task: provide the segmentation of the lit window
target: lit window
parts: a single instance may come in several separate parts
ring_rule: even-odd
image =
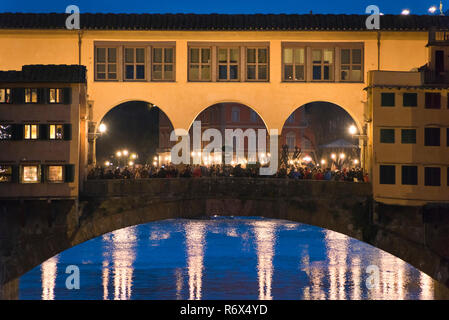
[[[333,57],[334,53],[333,49],[313,49],[312,52],[313,76],[313,80],[318,81],[328,81],[333,80]]]
[[[49,132],[49,138],[52,140],[62,140],[63,138],[63,125],[50,125]]]
[[[283,65],[284,63],[283,72],[283,77],[284,81],[305,81],[305,48],[283,48]]]
[[[239,48],[218,48],[218,80],[221,81],[225,80],[226,81],[239,80],[239,57],[240,53]]]
[[[11,182],[12,180],[12,166],[10,166],[0,165],[0,183],[5,182]]]
[[[40,179],[39,174],[39,166],[37,165],[31,165],[27,166],[22,166],[22,172],[21,179],[21,183],[38,183]]]
[[[145,73],[145,48],[125,48],[124,54],[125,58],[125,80],[143,80],[146,78]]]
[[[152,55],[152,80],[174,80],[174,48],[153,48]]]
[[[211,48],[190,48],[189,63],[189,81],[211,81]]]
[[[11,103],[11,89],[0,88],[0,103]]]
[[[62,182],[64,181],[63,176],[63,166],[48,166],[48,181],[51,183],[55,183]]]
[[[38,101],[38,92],[37,88],[26,88],[25,91],[25,103],[37,103]]]
[[[97,47],[96,50],[95,60],[96,80],[117,80],[117,48],[101,48]]]
[[[12,125],[0,124],[0,140],[10,140],[12,137],[12,133],[13,127]]]
[[[247,48],[246,55],[246,79],[249,81],[268,81],[268,48]]]
[[[38,138],[38,126],[36,125],[25,125],[24,128],[24,139],[29,140],[33,140]]]
[[[358,82],[362,81],[362,49],[341,49],[341,81],[351,81]]]
[[[62,103],[63,91],[62,89],[49,89],[49,103]]]

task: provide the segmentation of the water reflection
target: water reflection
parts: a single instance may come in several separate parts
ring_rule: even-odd
[[[436,286],[432,279],[394,256],[338,233],[310,226],[278,220],[237,218],[233,219],[193,220],[169,220],[122,229],[84,243],[48,260],[21,278],[20,285],[20,298],[49,300],[58,299],[114,299],[118,300],[137,299],[260,299],[351,300],[370,299],[421,299],[430,300],[435,298]],[[81,274],[81,289],[69,291],[65,287],[66,276],[65,269],[69,264],[79,265]],[[366,284],[368,279],[367,266],[376,265],[379,271],[379,286],[369,290]]]

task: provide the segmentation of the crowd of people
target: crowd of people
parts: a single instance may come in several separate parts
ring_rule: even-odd
[[[168,165],[159,167],[151,165],[136,165],[132,166],[111,168],[97,167],[91,170],[88,175],[88,179],[92,180],[97,179],[137,179],[160,178],[190,178],[213,177],[250,177],[254,178],[259,177],[264,178],[268,177],[259,174],[260,165],[249,165],[244,167],[240,164],[235,166],[225,165],[213,165],[209,166],[199,165]],[[346,181],[351,182],[369,182],[368,175],[360,168],[344,168],[341,170],[332,170],[329,168],[322,168],[316,165],[309,164],[307,165],[295,165],[281,166],[278,170],[276,174],[270,177],[277,178],[286,178],[304,180]]]

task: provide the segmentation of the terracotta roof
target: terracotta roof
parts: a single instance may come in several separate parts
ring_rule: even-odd
[[[21,71],[0,71],[0,82],[12,83],[49,82],[76,83],[86,83],[86,67],[81,65],[24,65]]]
[[[366,15],[301,14],[121,14],[81,13],[81,28],[87,30],[230,30],[261,30],[266,31],[275,30],[298,31],[304,30],[309,31],[317,30],[362,31],[367,31],[365,24]],[[62,13],[0,13],[0,29],[64,29],[68,14]],[[404,31],[426,31],[433,27],[440,29],[449,29],[449,17],[433,15],[382,15],[380,21],[381,30]]]

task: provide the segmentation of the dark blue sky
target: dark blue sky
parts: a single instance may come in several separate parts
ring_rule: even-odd
[[[211,0],[139,0],[114,1],[94,0],[70,0],[66,1],[56,0],[39,1],[33,0],[1,0],[0,5],[0,12],[64,12],[67,5],[74,4],[80,7],[81,12],[88,12],[157,13],[308,13],[312,10],[315,13],[352,13],[363,14],[367,5],[376,4],[384,14],[398,14],[405,8],[410,9],[413,14],[428,14],[427,9],[433,5],[439,7],[439,0],[387,0],[353,1],[323,0],[319,1],[283,0],[260,1],[252,0],[227,0],[223,1]],[[444,10],[449,9],[449,0]]]

